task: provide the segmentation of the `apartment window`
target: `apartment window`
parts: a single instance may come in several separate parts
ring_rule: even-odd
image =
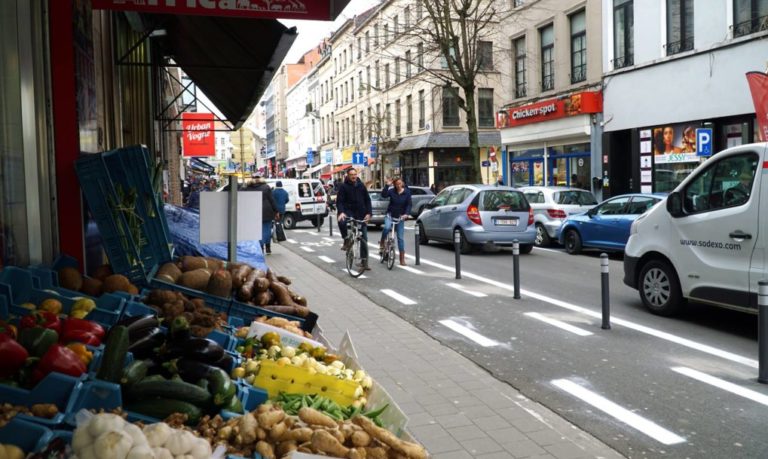
[[[411,58],[412,58],[410,49],[405,54],[405,75],[406,79],[408,79],[412,76],[411,67]]]
[[[419,42],[417,46],[417,72],[420,72],[424,67],[423,55],[424,55],[423,43]]]
[[[441,55],[441,66],[444,70],[449,68],[448,64],[448,61],[444,55]],[[449,50],[449,55],[454,63],[456,59],[456,57],[455,48],[451,47],[447,50]]]
[[[400,59],[401,58],[397,57],[395,59],[395,63],[394,68],[395,76],[394,80],[396,84],[400,82]]]
[[[371,70],[370,66],[367,66],[366,71],[366,72],[367,92],[370,93],[371,89]]]
[[[443,87],[442,92],[442,101],[443,123],[444,126],[458,126],[460,121],[458,103],[456,89],[452,87]]]
[[[389,42],[389,29],[388,24],[384,24],[383,35],[383,41],[384,45],[388,44]]]
[[[398,137],[401,133],[401,102],[398,98],[395,103],[395,132]]]
[[[362,96],[363,91],[364,87],[363,78],[362,74],[363,74],[362,70],[358,72],[358,95],[361,96]]]
[[[616,69],[634,65],[633,52],[633,40],[634,42],[633,31],[634,22],[633,15],[633,0],[614,0],[614,57],[613,64]]]
[[[493,70],[493,43],[488,41],[478,41],[478,62],[480,70]]]
[[[356,126],[355,121],[355,115],[351,115],[350,130],[350,144],[355,142],[356,134],[355,130]]]
[[[349,49],[349,65],[352,65],[354,61],[353,60],[353,44],[350,44]]]
[[[335,129],[332,137],[331,138],[335,140],[339,132],[339,121],[335,122]],[[340,137],[339,140],[341,140]]]
[[[413,122],[412,96],[408,95],[406,98],[406,132],[411,133],[413,129]]]
[[[337,58],[334,58],[334,74],[337,74],[338,72],[338,63]]]
[[[385,88],[389,88],[390,86],[390,66],[389,64],[385,64],[384,68],[385,80]]]
[[[376,49],[379,45],[379,37],[378,24],[374,24],[373,33],[373,45]]]
[[[404,9],[404,30],[407,34],[410,28],[410,7],[406,6]]]
[[[513,3],[513,7],[519,7],[524,5],[524,0],[514,0]]]
[[[353,101],[354,101],[355,95],[355,90],[354,77],[350,78],[350,100]]]
[[[375,61],[375,71],[374,69],[375,75],[375,86],[380,89],[380,69],[379,60]]]
[[[357,40],[357,59],[360,60],[362,56],[362,37],[358,37]]]
[[[570,16],[571,36],[571,82],[574,83],[585,81],[586,79],[587,54],[586,47],[586,22],[585,11],[583,10]]]
[[[513,44],[515,56],[515,94],[517,98],[526,97],[527,92],[526,77],[526,44],[525,37],[522,37],[514,40]]]
[[[386,104],[385,111],[386,134],[387,138],[391,136],[391,104]]]
[[[365,141],[365,137],[364,120],[363,111],[359,111],[359,142],[362,143]]]
[[[478,92],[478,117],[479,127],[494,127],[494,105],[493,88],[480,88]]]
[[[366,120],[367,130],[367,135],[370,140],[372,133],[372,121],[371,116],[372,116],[370,107],[368,107],[367,110],[367,116]]]
[[[365,34],[365,52],[367,55],[370,51],[370,31],[366,31]]]
[[[397,39],[399,35],[399,18],[396,14],[393,19],[393,39]]]
[[[734,37],[738,37],[768,29],[768,0],[733,0],[734,19],[733,32]]]
[[[554,89],[554,28],[552,24],[541,29],[540,30],[541,52],[542,90],[546,91]]]
[[[381,112],[380,108],[381,104],[377,102],[375,112],[375,119],[377,135],[381,130],[381,124],[382,120],[381,116]]]
[[[336,94],[336,107],[338,107],[338,99],[339,101],[338,94],[338,88],[335,88],[334,91]]]
[[[666,44],[667,55],[671,55],[686,51],[693,49],[694,29],[693,18],[694,20],[694,11],[693,0],[667,0],[667,46]]]
[[[423,7],[422,2],[421,0],[417,0],[416,11],[416,20],[419,21],[422,19],[423,15]]]
[[[420,89],[419,94],[419,129],[425,129],[425,91]]]

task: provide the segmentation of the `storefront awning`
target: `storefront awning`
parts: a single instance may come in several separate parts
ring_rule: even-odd
[[[312,167],[303,173],[304,176],[310,176],[315,173],[325,168],[330,167],[330,164],[326,163],[324,164],[320,164]]]
[[[143,14],[142,19],[149,30],[162,31],[155,39],[164,57],[169,58],[182,69],[237,130],[250,115],[297,36],[295,27],[289,29],[276,20],[268,19],[249,19],[230,17],[221,17]]]
[[[467,132],[443,132],[439,133],[431,133],[402,138],[395,151],[404,151],[429,148],[469,148],[469,136]],[[478,132],[479,146],[483,147],[490,146],[497,146],[501,144],[501,137],[499,131],[493,131],[489,132]]]
[[[351,165],[352,164],[346,164],[344,165],[339,166],[335,167],[332,171],[332,174],[335,174],[340,172],[344,172],[349,169],[355,166]]]
[[[190,167],[207,173],[212,173],[216,170],[214,166],[198,158],[190,158]]]

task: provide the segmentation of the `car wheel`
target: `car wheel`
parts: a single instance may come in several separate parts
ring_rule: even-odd
[[[454,231],[454,236],[453,240],[455,241],[457,232],[460,237],[459,249],[461,254],[469,254],[473,251],[473,247],[466,238],[461,228],[456,228]]]
[[[538,247],[545,247],[551,245],[551,240],[546,230],[542,224],[536,224],[536,235],[534,244]]]
[[[419,234],[419,244],[422,245],[427,245],[429,241],[422,223],[418,221],[417,226],[418,224]]]
[[[283,217],[283,226],[287,229],[294,229],[296,226],[297,222],[294,215],[291,213],[286,213]]]
[[[520,245],[519,246],[519,250],[520,254],[530,254],[533,249],[533,244],[522,244]]]
[[[582,243],[581,238],[578,231],[571,229],[566,232],[564,239],[566,252],[570,254],[575,255],[580,253],[582,249]]]
[[[654,314],[665,316],[671,316],[679,312],[682,306],[682,296],[678,278],[674,269],[668,262],[661,260],[652,260],[644,264],[640,272],[639,292],[643,304]]]

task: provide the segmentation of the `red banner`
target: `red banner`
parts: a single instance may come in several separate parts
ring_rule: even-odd
[[[283,18],[325,20],[334,20],[348,2],[333,0],[189,0],[92,0],[92,9],[102,9],[167,14],[188,15],[224,16],[250,18]]]
[[[602,112],[602,93],[598,92],[582,92],[555,99],[550,99],[517,107],[505,109],[497,113],[496,128],[502,128],[514,127],[527,124],[583,114],[598,113]]]
[[[215,156],[214,114],[209,113],[182,113],[183,145],[183,157],[194,157],[199,156],[206,157]]]
[[[746,75],[752,96],[758,125],[758,137],[759,141],[763,142],[768,140],[768,74],[757,72],[748,72]]]

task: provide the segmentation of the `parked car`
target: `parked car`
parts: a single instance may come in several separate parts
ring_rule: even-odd
[[[368,191],[371,198],[372,210],[372,214],[369,223],[370,225],[374,225],[377,229],[383,226],[389,203],[389,198],[382,198],[380,189],[369,189]]]
[[[533,209],[536,232],[535,245],[542,247],[549,246],[553,241],[557,241],[559,237],[561,226],[566,218],[572,214],[583,213],[598,204],[592,192],[577,188],[554,186],[532,186],[530,187],[520,187],[519,190],[523,193]]]
[[[411,217],[418,217],[422,213],[425,208],[425,205],[431,201],[435,196],[431,189],[427,187],[409,186],[408,188],[411,190],[412,200]]]
[[[630,227],[636,218],[664,199],[662,195],[646,194],[627,194],[611,198],[603,202],[584,213],[570,215],[563,223],[560,231],[559,242],[564,245],[567,252],[571,254],[579,254],[583,248],[594,248],[613,251],[623,251],[630,234]]]
[[[531,253],[536,235],[533,210],[521,192],[513,188],[485,185],[454,185],[444,189],[427,204],[424,211],[417,219],[420,240],[420,244],[426,244],[431,240],[453,243],[456,233],[460,236],[460,252],[467,253],[483,245],[498,246],[511,246],[516,238],[520,242],[520,253]]]

